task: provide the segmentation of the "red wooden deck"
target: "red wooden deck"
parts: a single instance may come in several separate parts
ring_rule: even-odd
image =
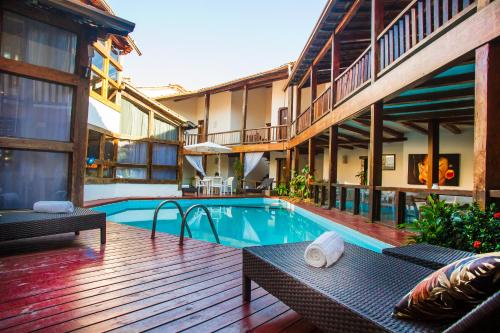
[[[264,290],[255,285],[253,293],[254,299],[251,303],[244,303],[241,298],[241,250],[188,239],[183,248],[178,248],[176,237],[161,232],[153,242],[149,237],[149,231],[108,222],[108,244],[100,247],[98,230],[82,232],[78,237],[67,234],[0,244],[0,332],[28,332],[36,330],[44,332],[58,332],[69,331],[92,332],[108,331],[137,332],[147,330],[166,332],[185,330],[194,332],[225,331],[285,332],[307,332],[316,331],[315,327]]]

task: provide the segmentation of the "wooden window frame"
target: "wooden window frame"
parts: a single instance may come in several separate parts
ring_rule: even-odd
[[[103,60],[103,68],[102,70],[92,64],[91,68],[92,72],[102,78],[102,85],[101,94],[98,93],[91,89],[90,90],[90,96],[93,98],[117,111],[120,111],[120,100],[118,95],[115,103],[108,99],[108,87],[113,86],[120,94],[121,88],[121,78],[119,77],[117,82],[109,77],[109,69],[111,63],[116,68],[118,72],[122,72],[123,68],[120,63],[111,57],[112,41],[113,40],[109,39],[103,44],[99,41],[97,41],[93,44],[94,50],[102,56]]]

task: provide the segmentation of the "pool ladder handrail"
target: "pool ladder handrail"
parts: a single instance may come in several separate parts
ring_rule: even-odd
[[[184,215],[182,220],[180,236],[179,241],[179,245],[181,246],[183,245],[184,237],[184,228],[188,229],[188,233],[190,234],[190,237],[192,237],[189,231],[187,221],[187,217],[191,211],[197,208],[200,208],[204,210],[207,216],[213,233],[217,243],[220,244],[220,240],[214,224],[210,213],[208,209],[205,205],[197,204],[188,208],[188,209]]]
[[[174,204],[177,208],[179,210],[182,220],[184,217],[184,213],[182,209],[182,208],[178,202],[174,200],[165,200],[159,204],[155,210],[153,221],[152,231],[151,235],[151,239],[155,239],[156,228],[158,215],[160,210],[165,204],[170,203]],[[186,228],[190,237],[192,238],[192,234],[190,230],[188,225],[186,225]]]

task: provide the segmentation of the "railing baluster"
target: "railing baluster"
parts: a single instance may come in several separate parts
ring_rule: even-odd
[[[416,8],[412,8],[411,11],[411,47],[415,46],[417,43],[417,17]]]
[[[431,4],[431,0],[426,0],[425,12],[426,16],[426,34],[427,36],[431,34],[432,32],[432,17]]]
[[[452,18],[454,16],[458,13],[459,7],[458,9],[459,5],[459,1],[457,0],[452,0],[451,13]]]
[[[442,12],[442,20],[443,24],[447,22],[449,18],[449,5],[448,0],[442,0],[442,7],[443,5]]]
[[[434,27],[433,31],[437,30],[440,26],[440,10],[439,5],[441,0],[433,0],[433,7],[434,15],[433,13],[434,19]]]
[[[404,22],[402,18],[399,22],[399,55],[402,56],[405,52],[405,48],[404,37],[405,39],[404,30]]]
[[[411,15],[407,14],[405,16],[405,50],[408,51],[411,47],[411,41],[410,22],[410,16]]]

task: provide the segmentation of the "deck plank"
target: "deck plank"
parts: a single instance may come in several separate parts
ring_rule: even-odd
[[[241,250],[190,239],[180,249],[177,237],[159,232],[155,240],[151,240],[148,230],[108,222],[108,244],[101,246],[99,242],[99,233],[94,231],[84,231],[78,236],[67,234],[4,243],[0,245],[0,332],[62,332],[74,330],[81,332],[96,332],[113,330],[119,332],[140,332],[145,330],[170,331],[184,330],[209,332],[220,329],[226,331],[254,330],[258,332],[277,332],[294,327],[303,331],[314,327],[266,291],[253,284],[253,299],[251,303],[244,303],[241,296]]]

